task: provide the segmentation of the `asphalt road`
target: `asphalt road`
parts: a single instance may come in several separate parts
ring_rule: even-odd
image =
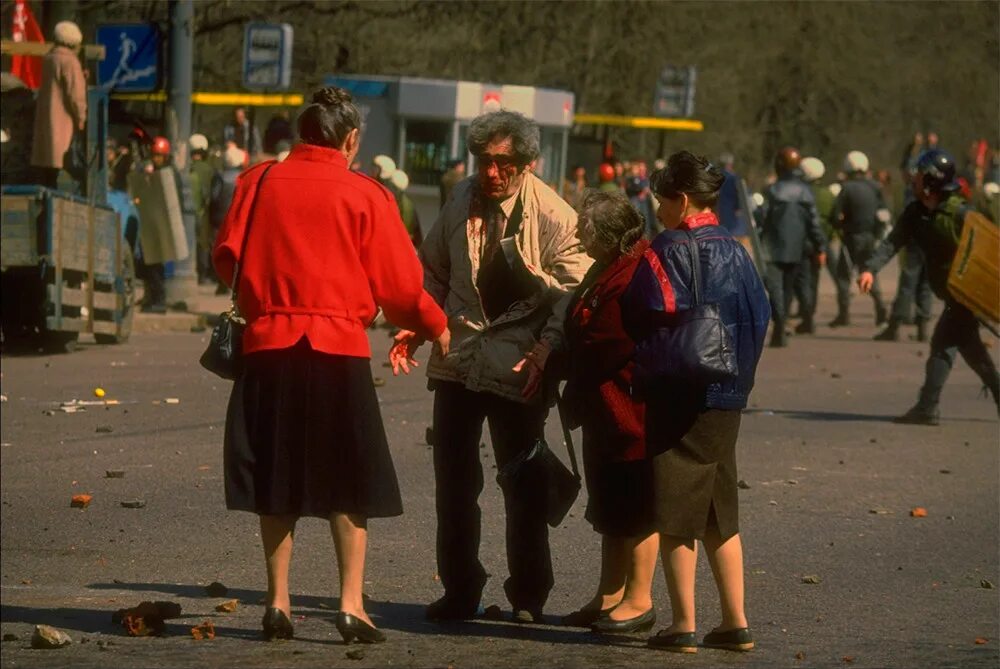
[[[913,404],[928,346],[914,342],[874,343],[870,303],[855,300],[856,326],[794,339],[788,349],[765,352],[740,441],[742,532],[746,552],[747,610],[759,646],[749,655],[702,649],[697,655],[679,656],[645,649],[643,636],[606,640],[554,623],[589,598],[596,583],[600,541],[583,519],[583,494],[563,526],[550,532],[557,582],[546,609],[549,625],[522,627],[495,620],[444,626],[423,621],[423,606],[442,592],[435,573],[431,449],[423,442],[432,403],[422,374],[396,379],[382,364],[388,341],[384,329],[373,333],[374,374],[387,382],[378,389],[407,512],[400,518],[372,521],[366,586],[370,613],[390,639],[381,647],[344,647],[332,623],[337,594],[336,565],[328,527],[318,519],[301,521],[291,575],[296,640],[269,644],[257,640],[265,576],[255,517],[225,510],[222,480],[222,428],[229,387],[197,366],[208,333],[139,333],[125,346],[103,347],[85,343],[69,356],[3,356],[0,539],[1,630],[0,659],[5,667],[348,666],[519,666],[996,667],[1000,661],[1000,606],[998,564],[998,419],[971,371],[959,361],[944,393],[940,428],[897,426],[888,420]],[[481,453],[486,475],[482,558],[491,577],[482,603],[505,607],[502,506],[488,445]],[[184,610],[161,638],[128,638],[111,620],[112,612],[145,600],[176,600]],[[718,605],[707,565],[702,560],[697,587],[700,633],[718,622]],[[29,642],[34,624],[51,624],[69,633],[75,642],[62,650],[32,650]],[[96,386],[122,404],[64,414],[60,401],[92,398]],[[653,592],[661,625],[669,623],[669,605],[661,573]],[[188,629],[208,618],[217,626],[214,641],[194,641]],[[228,597],[208,597],[203,587],[216,580],[229,587]],[[217,613],[213,607],[231,597],[241,602],[234,613]],[[72,494],[93,495],[85,511],[69,507]],[[145,500],[145,508],[122,508],[121,501]],[[914,507],[926,508],[926,517],[910,517]],[[118,469],[124,478],[106,478],[106,471]],[[549,434],[558,444],[555,420]]]

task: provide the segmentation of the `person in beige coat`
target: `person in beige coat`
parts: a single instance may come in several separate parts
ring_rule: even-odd
[[[64,155],[69,148],[75,130],[84,130],[87,111],[86,79],[78,55],[82,42],[82,34],[75,22],[63,21],[56,24],[54,32],[55,47],[43,58],[42,81],[37,97],[33,138],[31,164],[39,170],[40,183],[49,187],[56,187],[59,170],[64,166]]]
[[[484,486],[479,447],[484,420],[488,422],[498,469],[530,450],[543,434],[548,407],[540,381],[549,353],[563,344],[563,321],[571,294],[591,264],[576,234],[576,212],[530,170],[539,153],[539,127],[521,114],[503,110],[482,115],[471,123],[466,144],[476,158],[477,174],[458,183],[419,251],[425,270],[425,288],[447,312],[453,343],[447,356],[433,351],[428,367],[431,388],[435,393],[432,427],[436,486],[438,572],[446,593],[426,609],[429,620],[462,620],[476,616],[487,575],[479,559],[480,511],[477,500]],[[542,610],[553,583],[546,519],[546,482],[542,471],[533,470],[511,489],[505,486],[507,553],[510,575],[504,586],[517,623],[541,622]],[[419,341],[411,331],[400,331],[390,356],[395,371],[408,372]]]

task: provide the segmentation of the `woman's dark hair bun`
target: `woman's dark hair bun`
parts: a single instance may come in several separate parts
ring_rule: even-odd
[[[655,172],[651,177],[650,181],[653,192],[663,197],[672,199],[684,194],[701,206],[714,206],[718,199],[718,195],[725,178],[723,172],[704,157],[695,155],[687,151],[679,151],[669,157],[666,167]]]
[[[349,92],[344,89],[336,87],[325,87],[314,92],[312,96],[312,102],[326,106],[338,106],[343,104],[352,102],[353,99]]]

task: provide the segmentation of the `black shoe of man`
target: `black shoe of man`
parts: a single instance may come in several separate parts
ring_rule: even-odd
[[[444,596],[428,605],[425,611],[425,616],[427,620],[444,622],[453,621],[461,621],[474,619],[478,613],[478,602],[471,604],[454,600]]]
[[[916,405],[904,414],[893,419],[894,423],[901,424],[935,426],[939,425],[939,411],[936,409],[927,409]]]

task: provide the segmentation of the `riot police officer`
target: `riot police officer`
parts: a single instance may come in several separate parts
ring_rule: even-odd
[[[1000,376],[979,335],[978,322],[972,312],[949,294],[947,284],[951,262],[956,252],[964,218],[970,208],[958,193],[954,159],[941,149],[929,149],[918,158],[913,188],[917,199],[905,208],[892,231],[865,264],[857,284],[862,292],[868,292],[873,285],[874,275],[902,248],[912,241],[922,249],[926,257],[928,275],[933,292],[946,303],[931,338],[931,351],[926,366],[925,380],[916,405],[894,422],[935,426],[939,421],[939,398],[954,361],[955,353],[959,352],[988,389],[1000,411]]]
[[[828,325],[835,327],[849,325],[850,286],[855,269],[865,266],[883,232],[889,217],[879,184],[867,176],[870,161],[862,151],[850,151],[844,159],[844,172],[848,175],[835,201],[831,219],[841,238],[842,248],[836,270],[837,284],[838,316]],[[887,313],[877,280],[869,291],[874,301],[876,326],[886,322]]]
[[[795,147],[783,147],[775,157],[775,169],[779,179],[765,190],[761,216],[762,224],[761,239],[768,261],[766,281],[771,304],[773,328],[770,346],[775,347],[787,346],[785,331],[788,302],[794,288],[794,282],[800,266],[810,248],[821,266],[825,263],[825,249],[827,241],[821,227],[812,190],[803,180],[800,169],[801,155]],[[801,303],[802,314],[812,314],[812,304]],[[812,302],[807,293],[804,297],[806,302]]]

